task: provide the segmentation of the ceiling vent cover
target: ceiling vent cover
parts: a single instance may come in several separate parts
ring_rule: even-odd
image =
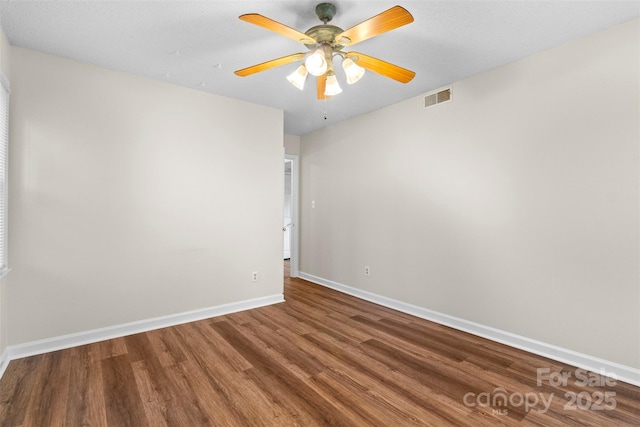
[[[451,101],[451,87],[447,87],[449,88],[442,89],[427,95],[425,95],[424,100],[424,109],[432,106],[438,104]]]

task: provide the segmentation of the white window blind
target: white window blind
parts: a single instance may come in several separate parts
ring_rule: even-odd
[[[8,85],[2,75],[0,75],[0,275],[3,275],[8,270],[7,261],[7,171],[9,132],[9,94]]]

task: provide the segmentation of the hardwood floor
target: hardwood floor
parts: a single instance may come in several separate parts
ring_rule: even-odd
[[[0,425],[5,426],[332,426],[489,426],[501,425],[572,426],[605,426],[640,425],[640,388],[620,382],[605,387],[596,382],[604,379],[577,371],[572,367],[486,340],[345,295],[298,279],[285,278],[285,303],[13,361],[0,382]],[[538,386],[537,368],[549,370]],[[571,375],[563,385],[559,372]],[[592,385],[582,385],[582,377],[590,378]]]

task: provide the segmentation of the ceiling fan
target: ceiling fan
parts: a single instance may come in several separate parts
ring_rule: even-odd
[[[341,92],[332,62],[335,56],[342,58],[342,66],[349,84],[357,82],[367,69],[405,84],[413,79],[415,72],[376,58],[357,52],[344,52],[342,49],[413,22],[413,16],[401,6],[395,6],[346,30],[326,23],[332,20],[336,12],[336,6],[330,3],[321,3],[316,6],[316,14],[323,24],[312,27],[304,33],[261,15],[254,13],[241,15],[239,19],[264,28],[304,44],[311,51],[306,53],[297,53],[268,61],[236,71],[235,74],[243,77],[283,65],[304,60],[304,64],[300,66],[286,78],[301,91],[308,73],[317,77],[317,99],[326,99]]]

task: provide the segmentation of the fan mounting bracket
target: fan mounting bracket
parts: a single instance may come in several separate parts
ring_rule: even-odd
[[[316,6],[315,10],[316,14],[321,21],[326,24],[328,22],[332,20],[336,13],[336,6],[331,3],[321,3]]]

